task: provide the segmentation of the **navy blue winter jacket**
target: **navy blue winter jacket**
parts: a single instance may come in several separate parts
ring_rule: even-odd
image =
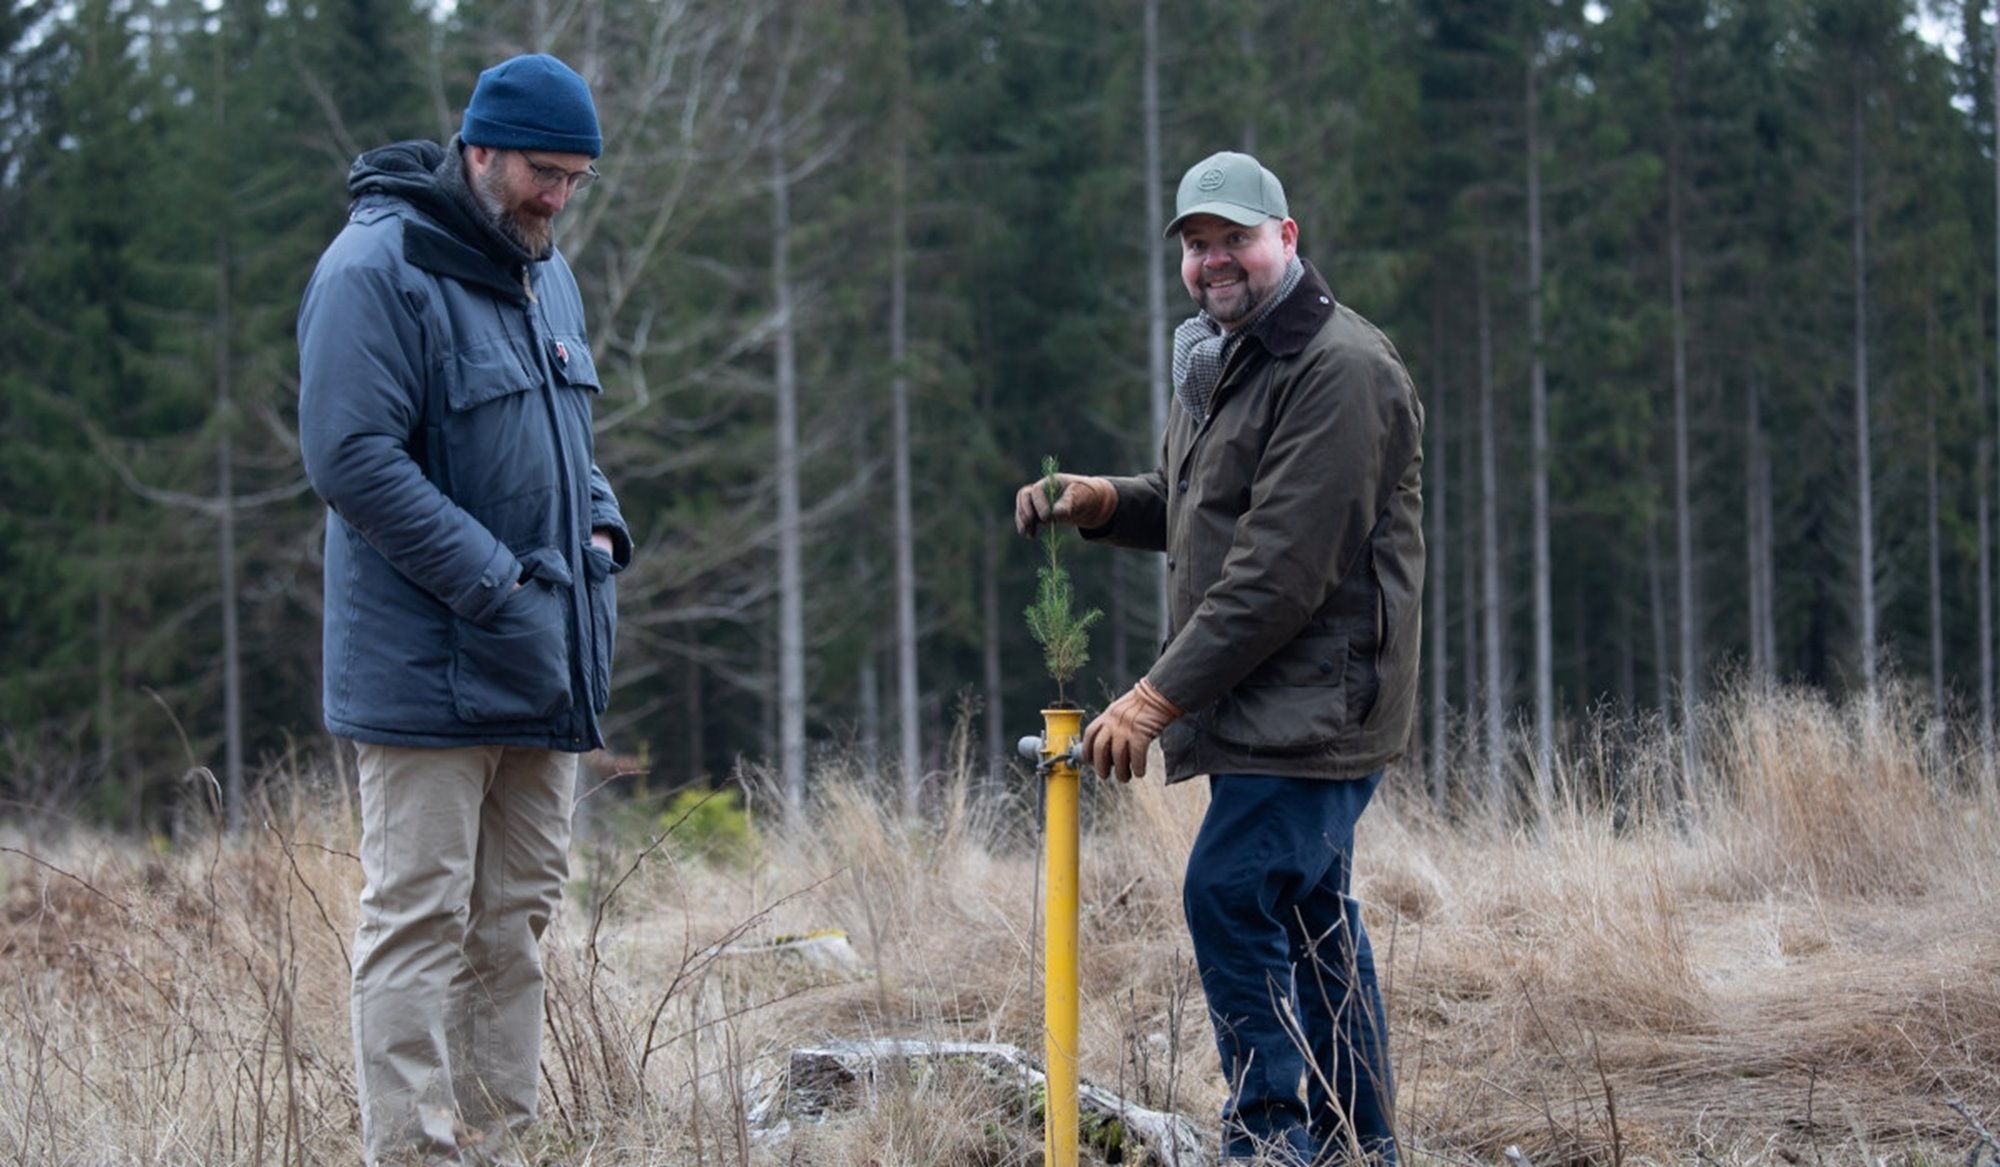
[[[612,490],[594,462],[591,409],[600,384],[590,355],[579,288],[561,255],[534,263],[487,222],[466,190],[457,143],[405,142],[363,154],[348,177],[354,201],[348,224],[325,251],[306,290],[298,325],[301,365],[300,435],[306,474],[328,505],[324,581],[324,718],[330,731],[362,741],[403,746],[513,745],[581,752],[602,745],[598,718],[608,701],[616,611],[614,576],[631,558],[631,541]],[[592,528],[612,532],[614,555],[590,547]]]

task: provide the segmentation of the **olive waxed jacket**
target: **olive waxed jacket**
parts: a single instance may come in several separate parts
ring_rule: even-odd
[[[1334,299],[1323,277],[1308,263],[1296,290],[1235,347],[1210,403],[1211,416],[1200,426],[1177,400],[1171,408],[1158,470],[1112,480],[1119,502],[1110,524],[1083,534],[1119,546],[1166,552],[1170,634],[1147,680],[1186,713],[1160,736],[1170,783],[1201,774],[1240,773],[1339,779],[1368,775],[1404,754],[1411,732],[1419,657],[1421,592],[1425,569],[1421,491],[1423,410],[1400,356],[1380,330]]]

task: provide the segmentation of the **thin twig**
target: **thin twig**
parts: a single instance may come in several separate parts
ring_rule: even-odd
[[[1592,1055],[1604,1095],[1611,1138],[1612,1167],[1622,1167],[1623,1146],[1616,1108],[1614,1091],[1603,1061],[1600,1045],[1594,1033],[1592,1039]]]
[[[326,907],[312,883],[307,879],[299,867],[292,842],[276,825],[267,821],[266,829],[277,839],[294,877],[311,899],[321,920],[338,945],[349,973],[352,974],[352,961],[340,929],[334,924]]]

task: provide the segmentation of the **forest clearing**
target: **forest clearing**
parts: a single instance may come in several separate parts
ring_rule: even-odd
[[[1923,708],[1776,692],[1723,702],[1701,739],[1708,783],[1696,800],[1670,800],[1643,776],[1672,773],[1679,739],[1625,737],[1618,755],[1578,747],[1562,756],[1558,806],[1504,830],[1470,798],[1439,815],[1415,770],[1396,775],[1363,820],[1356,879],[1384,975],[1408,1162],[1499,1163],[1512,1147],[1530,1163],[1973,1164],[2000,1152],[1980,1131],[2000,1124],[2000,939],[1995,920],[2000,811],[1976,742],[1958,742]],[[944,1069],[882,1084],[872,1105],[811,1120],[784,1115],[788,1051],[825,1040],[894,1037],[1010,1043],[1040,1055],[1038,882],[1031,778],[1001,801],[971,799],[970,766],[940,776],[923,823],[901,824],[893,782],[838,760],[821,765],[805,826],[767,821],[752,796],[753,838],[735,844],[713,816],[599,786],[582,799],[569,902],[545,944],[550,1006],[543,1056],[543,1162],[584,1164],[1029,1164],[1041,1161],[1040,1120],[976,1071]],[[346,1007],[346,965],[359,883],[351,800],[331,769],[271,775],[263,820],[237,839],[210,834],[155,846],[84,832],[4,827],[0,882],[0,1159],[48,1165],[359,1162]],[[1180,865],[1207,798],[1202,782],[1114,789],[1087,782],[1082,884],[1082,1077],[1136,1104],[1179,1113],[1209,1134],[1223,1094],[1177,903]],[[838,930],[855,953],[852,967],[814,968],[773,952],[773,941]]]
[[[1006,498],[1048,456],[1088,473],[1142,472],[1157,461],[1183,289],[1161,219],[1188,162],[1241,146],[1284,175],[1305,254],[1406,359],[1424,404],[1423,707],[1416,739],[1362,823],[1355,881],[1385,979],[1405,1161],[1423,1166],[2000,1167],[2000,783],[1995,763],[1996,269],[2000,12],[1982,0],[1770,3],[814,3],[803,0],[202,4],[21,0],[0,23],[0,273],[0,590],[0,1161],[39,1165],[353,1163],[361,1158],[347,1002],[360,875],[352,761],[321,734],[326,514],[300,459],[298,307],[315,260],[348,217],[356,155],[386,142],[451,140],[480,65],[529,47],[575,59],[608,128],[600,183],[579,194],[559,236],[591,321],[596,458],[637,526],[604,736],[621,752],[584,782],[566,904],[544,945],[549,987],[539,1161],[623,1167],[1039,1163],[1034,1102],[958,1062],[882,1079],[868,1105],[808,1115],[788,1088],[794,1050],[892,1037],[1041,1049],[1038,788],[1006,751],[1050,694],[1018,613],[1038,579],[1032,546],[1006,533]],[[1207,793],[1085,781],[1081,1072],[1091,1084],[1213,1134],[1223,1089],[1180,909],[1181,869]],[[1106,616],[1068,691],[1084,702],[1140,677],[1165,629],[1161,578],[1139,559],[1078,551],[1075,600]]]

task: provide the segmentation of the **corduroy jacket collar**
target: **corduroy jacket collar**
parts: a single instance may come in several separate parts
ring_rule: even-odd
[[[1312,264],[1302,259],[1304,274],[1290,296],[1253,329],[1246,339],[1255,339],[1275,357],[1295,356],[1317,334],[1334,311],[1334,297],[1327,282]]]

